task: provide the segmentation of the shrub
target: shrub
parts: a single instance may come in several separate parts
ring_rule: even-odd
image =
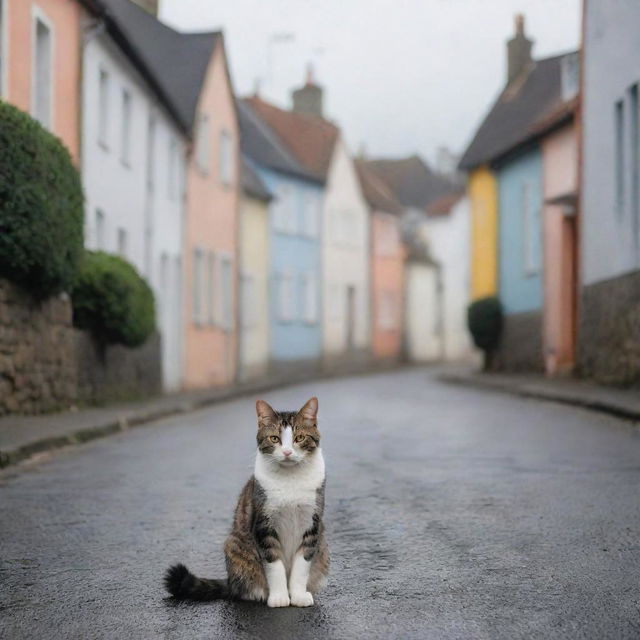
[[[72,292],[73,315],[75,327],[89,330],[100,344],[122,344],[129,347],[135,347],[144,343],[155,329],[155,306],[153,293],[148,285],[131,264],[119,257],[102,252],[87,252],[81,262],[77,280]]]
[[[30,291],[36,297],[43,298],[71,288],[82,253],[83,241],[83,196],[80,178],[67,150],[61,142],[27,114],[0,100],[0,275]]]
[[[486,297],[472,302],[468,309],[468,327],[473,339],[475,345],[484,352],[484,369],[489,370],[493,368],[493,355],[499,343],[502,330],[503,316],[502,307],[500,301],[495,297]]]

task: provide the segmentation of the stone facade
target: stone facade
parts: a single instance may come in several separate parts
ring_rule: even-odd
[[[11,413],[40,413],[67,408],[77,402],[77,373],[75,361],[74,334],[71,305],[66,297],[56,297],[43,302],[36,301],[17,287],[0,279],[0,415]]]
[[[542,315],[541,310],[521,313],[504,315],[502,334],[496,360],[499,370],[509,372],[540,372],[544,371],[542,327]]]
[[[584,287],[582,291],[578,352],[578,361],[580,374],[593,379],[600,383],[629,386],[640,386],[640,270],[635,272]]]
[[[67,409],[77,404],[98,404],[114,400],[132,399],[161,393],[162,384],[161,344],[159,335],[155,335],[137,350],[115,345],[100,350],[88,333],[74,328],[72,324],[72,306],[67,296],[58,296],[42,302],[34,300],[30,295],[4,280],[0,280],[0,414],[35,414]]]

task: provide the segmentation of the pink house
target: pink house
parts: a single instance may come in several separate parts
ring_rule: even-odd
[[[79,120],[81,52],[81,30],[80,25],[82,9],[78,1],[72,0],[0,0],[0,97],[29,113],[65,142],[77,164],[79,159]]]
[[[400,218],[403,208],[395,199],[390,189],[362,159],[356,163],[362,191],[370,210],[371,233],[370,237],[372,344],[373,355],[375,359],[392,361],[397,360],[401,355],[404,320],[403,316],[404,302],[404,275],[405,252],[400,233]]]

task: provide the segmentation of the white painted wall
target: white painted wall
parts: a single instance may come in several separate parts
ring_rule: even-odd
[[[434,267],[421,262],[409,261],[406,266],[406,305],[405,323],[407,354],[410,361],[415,362],[426,362],[438,360],[441,356],[441,342],[438,329],[437,271]]]
[[[443,289],[442,293],[444,346],[444,359],[450,361],[468,360],[472,355],[472,347],[466,321],[466,317],[470,294],[470,232],[470,204],[467,198],[463,197],[454,206],[449,215],[427,218],[426,229],[432,256],[441,265]]]
[[[83,57],[82,110],[82,170],[86,196],[85,213],[85,240],[87,248],[123,254],[151,284],[156,298],[158,328],[162,336],[164,386],[166,390],[179,389],[182,383],[183,359],[182,294],[182,267],[184,208],[184,164],[186,144],[179,130],[144,81],[107,35],[93,32],[85,43]],[[126,163],[122,158],[123,89],[130,94],[131,116],[128,139],[130,157]],[[108,74],[106,135],[100,140],[100,70]],[[122,233],[126,234],[126,248],[122,253],[119,240]],[[150,118],[155,122],[154,133],[150,144]],[[104,215],[102,223],[98,222],[98,210]]]
[[[323,208],[322,264],[323,274],[323,335],[324,355],[330,358],[347,352],[349,331],[348,292],[351,287],[354,292],[353,340],[352,347],[361,351],[370,347],[370,302],[369,237],[370,231],[368,207],[362,195],[354,164],[343,141],[340,137],[336,143],[327,183]]]
[[[632,182],[631,86],[640,82],[640,39],[637,34],[640,23],[640,2],[613,0],[587,0],[585,7],[584,78],[583,113],[583,164],[581,205],[582,251],[582,282],[588,285],[632,271],[640,268],[640,211],[633,211]],[[616,137],[614,121],[615,103],[621,100],[624,104],[624,199],[622,208],[617,206],[615,171],[615,145]]]

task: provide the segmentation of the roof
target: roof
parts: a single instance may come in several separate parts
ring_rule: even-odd
[[[272,195],[264,183],[259,176],[254,170],[249,161],[242,155],[241,162],[242,184],[243,192],[247,195],[261,201],[268,202],[272,199]]]
[[[194,128],[197,104],[209,64],[217,42],[222,37],[220,32],[190,33],[179,32],[166,25],[129,0],[84,0],[93,8],[100,7],[110,32],[137,65],[183,129],[189,132]]]
[[[388,185],[379,177],[371,167],[369,167],[367,161],[359,159],[355,163],[363,194],[368,204],[372,210],[380,211],[393,214],[398,214],[402,213],[403,209],[402,205],[396,200],[392,191]]]
[[[460,190],[456,190],[442,196],[427,206],[427,215],[434,217],[446,216],[451,213],[453,208],[463,196],[464,192]]]
[[[558,106],[562,100],[561,66],[563,58],[570,54],[563,54],[534,62],[527,71],[506,86],[476,132],[475,136],[460,161],[459,168],[467,170],[497,159],[536,137],[535,124]]]
[[[306,169],[293,155],[274,132],[254,110],[249,100],[244,99],[237,101],[241,138],[241,148],[243,153],[254,162],[267,168],[292,175],[296,177],[318,182],[318,176]]]
[[[340,133],[337,126],[325,119],[314,115],[285,110],[264,101],[258,97],[253,97],[245,100],[252,108],[275,133],[298,161],[309,172],[324,182],[326,181],[333,154],[334,148]]]
[[[381,159],[368,161],[368,165],[378,177],[385,181],[393,192],[396,198],[403,206],[426,210],[430,203],[457,188],[455,181],[432,171],[428,166],[419,156],[414,155],[403,159]]]

